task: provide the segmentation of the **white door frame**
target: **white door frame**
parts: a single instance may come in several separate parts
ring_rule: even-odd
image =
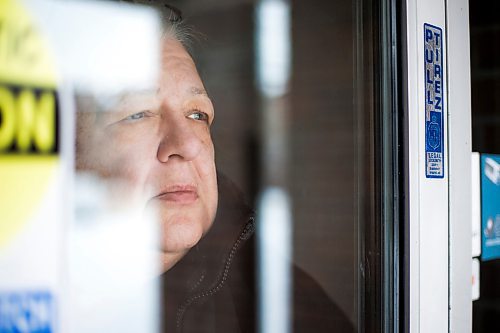
[[[406,93],[408,128],[408,151],[409,239],[409,332],[471,332],[471,285],[470,158],[471,144],[468,4],[468,0],[406,0],[406,71],[407,85]],[[426,74],[425,45],[425,24],[433,26],[428,31],[433,32],[443,57],[430,66],[441,65],[443,69],[440,85],[436,89],[437,73]],[[431,119],[429,110],[437,111],[435,106],[426,108],[429,102],[439,97],[439,91],[434,95],[427,95],[429,90],[438,91],[442,88],[442,116],[439,144],[433,144],[430,128],[440,128]],[[442,168],[442,173],[433,174],[431,167],[434,160],[428,151],[432,145],[442,147],[442,161],[437,163],[437,169]],[[426,127],[429,131],[426,138]]]

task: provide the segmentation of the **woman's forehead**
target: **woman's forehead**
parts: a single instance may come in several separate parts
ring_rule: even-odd
[[[160,83],[160,94],[167,93],[174,88],[177,93],[196,96],[198,95],[208,97],[202,81],[199,75],[195,64],[193,60],[182,44],[177,39],[167,38],[163,41],[161,72]]]
[[[162,39],[162,55],[161,59],[162,61],[162,65],[179,62],[189,64],[195,66],[194,62],[192,58],[182,43],[176,39],[171,37],[167,37]]]

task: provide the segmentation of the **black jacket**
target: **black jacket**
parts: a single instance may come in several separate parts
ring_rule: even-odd
[[[232,333],[241,332],[256,332],[257,325],[256,308],[255,258],[254,213],[243,202],[241,195],[234,185],[223,177],[219,177],[219,204],[217,216],[212,227],[205,237],[178,263],[163,276],[163,331],[171,333],[214,332]],[[354,332],[353,327],[341,310],[332,302],[318,284],[301,269],[293,267],[293,332]]]

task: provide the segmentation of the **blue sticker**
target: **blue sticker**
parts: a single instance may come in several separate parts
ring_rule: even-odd
[[[425,154],[426,178],[444,178],[444,167],[445,158],[444,145],[444,93],[444,81],[443,52],[443,38],[442,29],[426,23],[424,26],[424,57],[425,91]]]
[[[50,333],[54,332],[54,303],[52,295],[47,292],[10,292],[6,293],[0,292],[0,333]]]
[[[481,154],[481,209],[482,251],[481,256],[483,260],[490,260],[500,258],[500,205],[498,204],[500,201],[500,155],[485,154]]]

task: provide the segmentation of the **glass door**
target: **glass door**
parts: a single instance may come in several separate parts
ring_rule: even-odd
[[[36,238],[40,229],[61,232],[61,238],[53,243],[54,257],[62,262],[57,272],[35,260],[33,275],[57,274],[64,289],[60,315],[69,331],[118,331],[211,332],[404,332],[415,321],[422,331],[446,325],[447,302],[439,298],[434,309],[423,306],[431,302],[434,290],[447,297],[447,247],[448,211],[426,209],[427,205],[448,206],[447,122],[444,111],[431,117],[431,156],[417,136],[424,137],[424,114],[415,107],[424,101],[424,66],[419,57],[427,44],[446,55],[444,5],[424,19],[413,2],[358,0],[321,1],[273,0],[70,1],[30,1],[33,15],[53,37],[55,58],[63,70],[57,111],[67,119],[52,126],[65,134],[63,163],[69,174],[68,191],[61,191],[65,209],[42,208],[64,214],[70,222],[62,228],[49,228],[42,217],[30,237]],[[32,111],[41,91],[22,91],[19,103],[12,102],[20,87],[0,96],[0,136],[14,137],[13,109],[18,107],[30,129],[35,123]],[[13,50],[0,54],[0,60],[26,50],[25,62],[33,59],[32,27],[15,28],[16,20],[2,18],[0,40]],[[0,293],[0,333],[17,324],[10,310],[23,300]],[[16,246],[21,256],[7,257],[8,267],[19,267],[30,254],[28,246]],[[445,76],[446,56],[433,58],[434,77]],[[424,156],[432,160],[429,169],[415,162]],[[443,96],[447,85],[445,81],[433,87]],[[431,275],[439,276],[435,286],[426,283]],[[89,321],[87,313],[104,313]],[[22,144],[26,131],[15,137]],[[434,237],[423,235],[431,227]]]

